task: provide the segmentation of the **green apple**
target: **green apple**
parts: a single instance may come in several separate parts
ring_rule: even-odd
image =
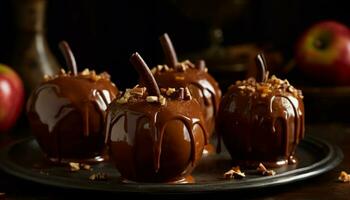
[[[21,112],[24,101],[24,88],[21,79],[17,73],[8,66],[0,63],[0,132],[7,132],[10,128],[14,126],[15,123]]]
[[[313,25],[301,35],[295,49],[295,57],[297,65],[302,72],[310,78],[323,82],[341,85],[350,85],[350,31],[347,26],[336,21],[323,21]]]

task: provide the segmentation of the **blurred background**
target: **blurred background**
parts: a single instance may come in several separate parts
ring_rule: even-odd
[[[163,63],[163,55],[158,37],[166,31],[172,39],[179,57],[192,60],[203,58],[207,60],[209,70],[219,82],[224,92],[228,85],[253,73],[250,69],[252,58],[261,50],[265,51],[272,71],[283,78],[289,78],[294,85],[305,86],[302,77],[294,67],[294,49],[297,39],[303,31],[313,23],[327,19],[332,19],[350,25],[349,9],[347,1],[335,0],[312,0],[308,1],[296,0],[222,0],[218,1],[210,0],[153,0],[143,1],[131,0],[125,1],[83,0],[0,0],[0,62],[8,64],[24,76],[28,75],[23,68],[47,68],[39,65],[55,66],[63,64],[63,58],[58,49],[57,43],[63,39],[69,42],[77,60],[78,65],[81,70],[87,67],[93,68],[97,71],[108,71],[119,88],[131,87],[137,83],[137,75],[129,62],[129,56],[137,50],[143,57],[150,67]],[[307,106],[313,112],[320,112],[321,116],[315,114],[319,120],[329,120],[342,118],[348,113],[343,113],[339,116],[330,116],[324,112],[332,112],[333,107],[322,108],[322,100],[327,105],[344,99],[344,90],[330,91],[331,95],[336,92],[337,101],[329,99],[329,94],[324,95],[316,87],[304,101],[317,102],[317,107]],[[37,45],[43,47],[38,53],[28,47]],[[39,61],[41,55],[52,54],[47,61]],[[41,76],[38,71],[37,80]],[[316,119],[309,116],[308,120]]]

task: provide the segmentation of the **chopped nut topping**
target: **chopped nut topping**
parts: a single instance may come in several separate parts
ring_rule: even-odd
[[[80,169],[87,170],[91,171],[92,169],[90,165],[82,163],[70,162],[69,163],[70,171],[74,172],[77,171],[82,170]]]
[[[338,179],[340,181],[344,183],[348,182],[349,184],[350,182],[350,175],[348,174],[344,171],[342,171],[339,176]]]
[[[279,79],[274,75],[272,75],[269,79],[267,73],[267,77],[265,82],[256,82],[256,80],[255,79],[251,77],[246,80],[240,81],[236,81],[234,86],[242,91],[247,94],[251,95],[251,93],[255,93],[256,92],[257,93],[252,95],[255,95],[260,96],[263,98],[267,97],[269,93],[273,92],[271,91],[276,91],[280,93],[287,93],[299,98],[303,98],[301,90],[298,90],[291,86],[287,79],[283,80]]]
[[[169,96],[175,92],[177,90],[174,88],[168,88],[167,92],[166,90],[166,95]]]
[[[46,81],[47,81],[51,79],[51,77],[49,75],[45,74],[43,78],[45,82]]]
[[[80,169],[80,164],[78,163],[73,162],[69,162],[70,170],[71,171],[76,172],[74,171],[79,171]]]
[[[150,103],[153,102],[158,102],[158,97],[156,96],[147,96],[146,99],[146,101]]]
[[[231,169],[224,173],[224,178],[226,179],[230,179],[234,178],[235,179],[241,179],[245,177],[245,174],[242,172],[241,171],[239,166],[235,166],[237,167],[232,167]]]
[[[151,73],[154,75],[157,71],[157,67],[156,69],[155,67],[151,69]]]
[[[296,90],[292,87],[294,86],[288,86],[287,90],[292,93]]]
[[[133,88],[130,92],[131,95],[139,96],[143,96],[146,91],[146,88],[144,87],[135,87],[137,88]]]
[[[264,176],[273,176],[277,173],[273,170],[269,170],[261,163],[260,162],[258,168],[257,166],[257,171],[263,175]]]
[[[108,179],[108,175],[106,173],[102,172],[100,172],[92,174],[89,178],[89,180],[96,181],[103,181]]]
[[[166,98],[162,96],[160,96],[159,99],[159,101],[161,105],[165,105],[166,103]]]
[[[169,67],[166,65],[164,65],[164,69],[165,71],[169,71]]]
[[[128,102],[128,99],[124,98],[126,97],[122,97],[116,100],[116,102],[120,104],[124,104]]]
[[[184,64],[180,64],[178,68],[179,71],[184,72],[186,71],[188,67]]]
[[[163,67],[163,65],[157,65],[157,69],[158,71],[162,71]]]
[[[88,170],[88,171],[92,170],[91,166],[90,165],[81,163],[80,165],[84,170]]]
[[[65,70],[62,68],[60,70],[61,75],[62,74],[66,74]]]
[[[90,74],[90,72],[88,68],[86,68],[81,72],[81,76],[82,75],[86,76]]]

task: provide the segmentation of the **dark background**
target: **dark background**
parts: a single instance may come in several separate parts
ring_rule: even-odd
[[[60,40],[64,39],[69,42],[76,56],[78,64],[81,68],[92,67],[98,70],[106,70],[112,74],[113,81],[121,88],[129,87],[135,84],[137,76],[128,61],[132,52],[137,51],[141,54],[149,65],[153,66],[162,62],[163,56],[158,38],[163,32],[168,32],[174,43],[180,57],[206,48],[210,46],[209,31],[212,24],[216,24],[210,20],[216,17],[216,11],[213,5],[230,2],[229,0],[216,1],[204,0],[181,1],[171,0],[156,0],[139,1],[135,0],[121,1],[89,0],[48,0],[46,25],[47,37],[51,50],[61,63],[63,59],[58,50],[57,45]],[[299,0],[235,0],[233,4],[228,3],[227,10],[235,10],[229,15],[225,15],[225,20],[219,25],[223,28],[224,36],[224,45],[232,45],[252,42],[257,44],[264,43],[270,44],[281,51],[287,57],[293,57],[293,47],[297,37],[311,24],[324,19],[332,19],[350,25],[349,9],[347,1],[342,0],[313,0],[309,1]],[[0,62],[11,64],[16,30],[14,24],[14,17],[11,0],[0,0]]]

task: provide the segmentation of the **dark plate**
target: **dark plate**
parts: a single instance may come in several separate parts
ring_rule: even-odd
[[[124,192],[147,193],[192,193],[222,191],[232,191],[252,189],[275,186],[285,184],[310,178],[323,173],[332,169],[341,162],[343,155],[340,149],[336,146],[332,145],[325,141],[311,137],[306,137],[297,148],[296,155],[299,160],[298,164],[284,167],[275,170],[278,175],[267,177],[256,174],[255,170],[245,171],[247,176],[241,180],[227,180],[223,179],[223,173],[232,167],[229,154],[225,151],[221,155],[216,155],[203,159],[199,164],[193,173],[196,183],[192,184],[165,184],[121,183],[118,172],[111,163],[101,163],[93,166],[94,171],[89,171],[81,170],[77,172],[70,172],[68,166],[52,166],[47,164],[43,155],[36,141],[32,138],[23,139],[3,149],[0,153],[0,167],[10,174],[29,180],[48,185],[70,188],[89,190]],[[89,180],[89,176],[97,172],[104,172],[109,175],[109,179],[105,181],[93,181]]]

